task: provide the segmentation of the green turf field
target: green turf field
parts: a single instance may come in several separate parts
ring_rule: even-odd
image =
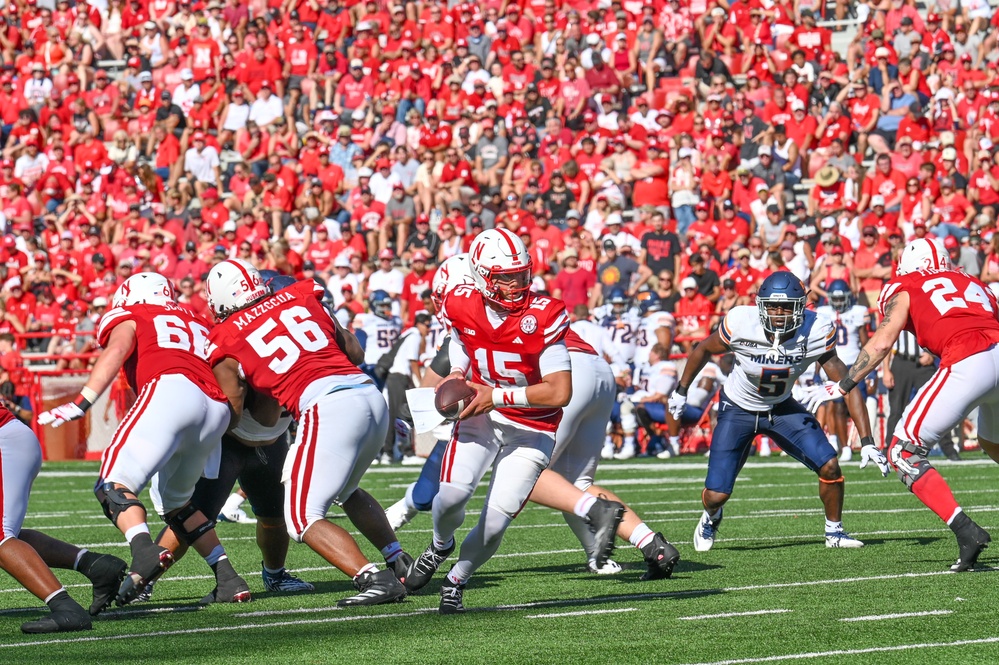
[[[643,565],[639,553],[624,543],[614,555],[626,570],[618,576],[598,577],[585,573],[584,559],[570,530],[552,510],[529,505],[512,525],[499,552],[470,583],[464,599],[470,613],[456,617],[436,616],[438,581],[403,603],[360,610],[335,609],[335,602],[352,590],[347,579],[303,545],[292,545],[288,567],[318,587],[314,594],[285,596],[263,592],[253,525],[221,524],[218,531],[237,570],[247,578],[256,598],[252,604],[198,608],[197,601],[213,587],[208,566],[192,554],[173,567],[156,587],[153,601],[104,614],[89,633],[31,637],[20,634],[19,624],[38,615],[41,603],[4,574],[0,583],[0,663],[462,663],[740,663],[793,661],[866,663],[910,663],[917,657],[936,663],[999,663],[999,594],[993,550],[984,553],[981,572],[956,575],[945,572],[958,553],[951,532],[896,481],[848,464],[845,526],[868,543],[861,550],[826,550],[822,537],[824,524],[814,475],[787,459],[750,461],[740,479],[713,552],[697,554],[691,546],[705,466],[703,459],[685,458],[677,463],[646,461],[605,463],[597,476],[678,546],[684,558],[670,581],[638,582]],[[128,558],[124,541],[105,519],[90,490],[97,467],[92,464],[50,464],[37,479],[26,524],[68,541]],[[968,452],[969,462],[938,464],[969,514],[999,535],[999,468]],[[375,467],[362,485],[388,506],[416,476],[416,469]],[[403,546],[416,556],[429,542],[430,516],[422,514],[399,534]],[[89,604],[89,587],[78,573],[57,571],[80,603]],[[469,507],[481,508],[481,490]],[[362,549],[377,558],[374,548],[362,542]]]

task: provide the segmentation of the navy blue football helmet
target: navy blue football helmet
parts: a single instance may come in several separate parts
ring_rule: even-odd
[[[779,336],[792,332],[801,326],[804,320],[804,313],[806,301],[806,291],[801,281],[790,272],[780,271],[772,274],[764,280],[757,293],[757,304],[762,325],[765,330]]]
[[[619,288],[614,288],[610,294],[608,300],[612,307],[613,314],[620,315],[628,309],[629,303],[629,299],[623,289]]]
[[[273,270],[262,270],[260,273],[263,283],[270,289],[271,293],[276,293],[298,282],[294,277],[281,274]]]
[[[642,316],[652,313],[661,311],[661,300],[655,292],[651,291],[647,291],[639,294],[639,309]]]
[[[840,313],[844,313],[850,309],[854,303],[854,296],[845,280],[838,279],[832,281],[827,288],[828,298],[830,304],[834,310]]]
[[[368,301],[369,306],[372,313],[381,318],[387,319],[391,317],[392,306],[393,302],[391,297],[385,290],[375,290],[370,295]]]

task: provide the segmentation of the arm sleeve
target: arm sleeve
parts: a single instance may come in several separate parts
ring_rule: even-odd
[[[568,351],[565,343],[561,341],[544,349],[539,359],[539,364],[540,372],[542,377],[558,372],[571,370],[571,363]]]
[[[467,373],[470,363],[470,359],[464,346],[457,337],[452,335],[448,350],[450,369],[449,373],[459,369],[463,373]]]
[[[437,353],[430,364],[430,369],[442,377],[447,376],[451,370],[451,365],[449,355],[450,337],[446,337],[443,341]]]

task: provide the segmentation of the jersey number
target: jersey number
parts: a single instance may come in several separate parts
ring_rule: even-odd
[[[322,349],[329,345],[329,339],[322,331],[318,324],[311,320],[309,310],[301,306],[295,306],[281,312],[279,319],[288,335],[275,335],[271,340],[264,339],[278,327],[278,322],[271,318],[267,320],[246,337],[247,341],[262,360],[273,357],[267,366],[277,374],[286,374],[300,357],[301,351],[314,352]]]
[[[209,330],[194,321],[186,322],[178,316],[170,315],[158,315],[152,320],[157,334],[157,342],[160,347],[166,349],[174,349],[191,352],[203,359],[207,359],[206,342]]]
[[[845,326],[837,322],[836,327],[836,342],[837,346],[846,346],[849,341],[848,332]]]
[[[377,344],[379,348],[390,348],[395,342],[399,335],[399,331],[392,329],[379,329],[377,332]]]
[[[758,386],[758,391],[761,396],[768,397],[777,397],[786,393],[789,387],[791,370],[787,367],[777,368],[769,368],[765,367],[761,369],[760,380]]]
[[[977,303],[987,312],[992,313],[993,309],[988,296],[982,287],[973,282],[969,284],[962,297],[953,295],[959,291],[951,279],[946,277],[939,277],[925,282],[922,287],[924,292],[931,293],[930,300],[942,316],[952,309],[965,309],[970,307],[970,303]]]
[[[513,369],[508,365],[522,362],[521,354],[517,354],[497,351],[490,352],[486,349],[480,348],[475,350],[475,358],[481,377],[486,383],[496,386],[502,385],[517,386],[528,386],[526,376],[520,371]]]

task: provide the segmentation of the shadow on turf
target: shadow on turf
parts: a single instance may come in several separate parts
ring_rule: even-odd
[[[754,545],[741,545],[725,546],[724,549],[734,551],[755,551],[776,550],[788,548],[803,547],[813,548],[821,545],[823,541],[818,537],[814,540],[800,540]],[[888,543],[910,543],[916,545],[927,545],[943,539],[939,537],[900,537],[895,538],[864,539],[865,546],[882,545]]]

